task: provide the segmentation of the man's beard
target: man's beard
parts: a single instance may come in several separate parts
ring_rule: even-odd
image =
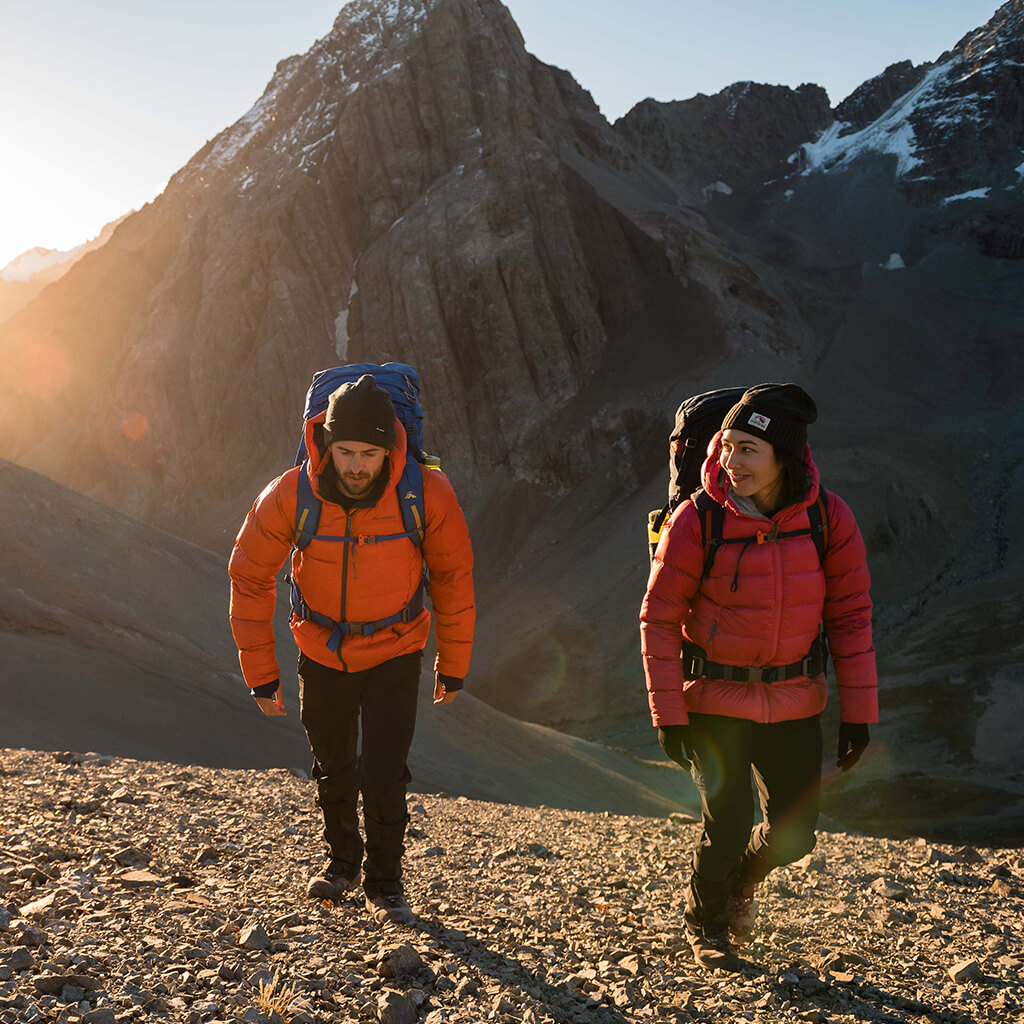
[[[338,476],[341,491],[348,497],[358,499],[366,497],[374,485],[376,477],[366,474],[361,474],[356,477],[350,475]]]

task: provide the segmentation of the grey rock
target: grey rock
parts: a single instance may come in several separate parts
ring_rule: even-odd
[[[424,963],[418,952],[408,944],[403,944],[385,951],[378,965],[378,972],[382,978],[393,978],[400,975],[410,975],[424,968]]]
[[[116,1016],[113,1010],[108,1007],[100,1007],[89,1011],[83,1014],[82,1019],[82,1024],[116,1024]]]
[[[8,967],[14,971],[19,972],[31,969],[35,966],[36,960],[32,953],[29,952],[27,948],[17,948],[5,953],[0,953],[0,964]]]
[[[240,947],[253,950],[268,950],[270,946],[270,939],[260,923],[252,922],[241,929],[238,935],[237,943]]]
[[[962,960],[951,966],[948,970],[948,974],[951,979],[958,984],[964,984],[968,982],[983,980],[984,976],[979,964],[976,960]]]
[[[383,993],[378,997],[376,1005],[377,1019],[383,1024],[414,1024],[417,1017],[416,1010],[405,995],[400,992],[390,990]]]
[[[24,927],[19,931],[17,942],[21,945],[28,947],[40,947],[46,944],[48,940],[48,934],[44,930],[31,927]]]
[[[58,995],[66,988],[74,989],[83,994],[73,1001],[78,1001],[83,998],[85,992],[93,991],[101,987],[101,982],[97,979],[88,975],[76,974],[38,974],[33,979],[33,984],[37,992],[44,995]],[[66,1003],[70,999],[63,999]]]
[[[885,877],[879,877],[872,882],[869,888],[874,892],[889,900],[898,901],[905,901],[908,897],[908,890],[903,886]]]

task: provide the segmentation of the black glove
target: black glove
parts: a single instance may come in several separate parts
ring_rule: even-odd
[[[433,704],[438,705],[444,705],[452,702],[463,688],[463,679],[445,675],[435,670],[435,684],[433,694]]]
[[[435,683],[439,682],[445,689],[448,693],[463,689],[464,680],[461,678],[448,676],[439,672],[435,672]]]
[[[284,703],[280,680],[276,680],[250,689],[250,693],[265,716],[282,716],[287,714]]]
[[[667,756],[681,767],[688,771],[691,769],[691,765],[685,754],[683,741],[685,733],[687,727],[682,725],[669,725],[658,729],[658,737],[660,745]]]
[[[836,766],[844,772],[849,770],[857,763],[870,741],[868,724],[841,722],[839,728]]]

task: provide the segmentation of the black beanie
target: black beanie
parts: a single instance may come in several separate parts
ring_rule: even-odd
[[[722,430],[734,428],[766,440],[778,451],[802,457],[807,441],[807,425],[816,422],[817,410],[814,401],[801,387],[792,383],[764,383],[748,389],[726,415],[722,423]]]
[[[326,420],[324,426],[327,444],[345,440],[374,445],[387,449],[394,448],[396,441],[394,408],[388,393],[379,387],[371,374],[365,374],[356,381],[343,384],[330,395]]]

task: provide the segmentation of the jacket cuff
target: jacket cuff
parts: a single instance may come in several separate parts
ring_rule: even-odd
[[[441,683],[448,694],[462,689],[464,681],[462,678],[453,677],[437,672],[436,677],[437,681]]]
[[[280,679],[271,682],[259,685],[260,686],[250,688],[251,695],[255,698],[259,698],[272,699],[280,685]]]

